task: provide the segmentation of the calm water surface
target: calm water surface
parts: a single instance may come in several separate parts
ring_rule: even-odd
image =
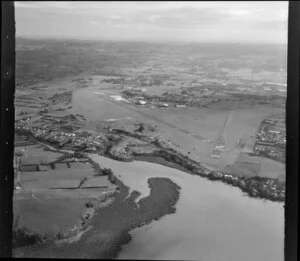
[[[176,214],[167,215],[157,221],[132,231],[133,240],[124,247],[118,259],[166,259],[220,261],[269,261],[284,261],[284,211],[283,204],[249,198],[238,189],[219,182],[213,182],[200,177],[191,175],[175,169],[156,164],[145,162],[121,162],[92,154],[89,156],[102,166],[111,168],[118,177],[131,189],[141,192],[141,198],[150,194],[147,182],[148,178],[155,177],[166,177],[170,179],[181,187],[180,198],[176,206]]]

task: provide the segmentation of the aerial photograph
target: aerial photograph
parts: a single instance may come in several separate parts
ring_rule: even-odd
[[[288,1],[191,2],[185,1],[124,2],[108,1],[15,2],[16,45],[14,179],[13,212],[13,257],[32,258],[53,258],[233,261],[284,261],[284,230],[285,192],[287,65],[287,35]]]

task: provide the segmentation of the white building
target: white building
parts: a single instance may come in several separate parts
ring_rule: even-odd
[[[140,100],[139,99],[138,104],[143,105],[147,104],[146,103],[146,101],[144,100]]]

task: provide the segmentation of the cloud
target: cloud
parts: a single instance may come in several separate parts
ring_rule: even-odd
[[[77,9],[76,8],[73,4],[72,2],[58,2],[60,1],[55,2],[45,1],[44,3],[43,1],[43,6],[44,4],[45,8],[49,7],[50,8],[55,8],[71,10]]]
[[[94,21],[88,21],[88,23],[94,26],[100,26],[101,24],[101,23]]]
[[[220,10],[209,8],[196,9],[188,7],[182,7],[184,8],[172,9],[161,12],[161,16],[155,20],[157,26],[174,28],[175,27],[184,28],[188,29],[205,25],[213,25],[230,18],[229,14],[224,12],[223,14]]]
[[[149,2],[117,2],[113,1],[93,2],[84,1],[76,2],[46,2],[15,2],[17,32],[45,33],[51,25],[53,32],[59,30],[63,34],[76,34],[76,30],[82,28],[78,35],[83,31],[85,36],[89,35],[93,37],[105,35],[116,38],[122,33],[122,38],[136,38],[143,37],[154,38],[169,37],[173,39],[185,39],[197,40],[210,39],[214,33],[214,39],[223,39],[227,41],[234,37],[242,36],[244,41],[248,40],[263,41],[280,36],[284,38],[287,32],[287,3],[283,2],[207,2],[202,1],[190,2],[186,1],[174,2],[163,1]],[[24,27],[33,18],[39,23],[35,26]]]
[[[37,2],[30,1],[26,2],[15,2],[16,6],[15,4],[16,7],[27,8],[38,8],[42,9],[47,8],[54,8],[61,9],[74,10],[76,6],[77,5],[72,2],[56,1],[41,1]]]
[[[228,11],[227,12],[232,15],[235,16],[242,16],[244,17],[250,15],[252,12],[248,10],[242,9],[228,9]]]
[[[41,8],[40,6],[34,3],[28,2],[22,2],[14,1],[14,4],[15,8]]]

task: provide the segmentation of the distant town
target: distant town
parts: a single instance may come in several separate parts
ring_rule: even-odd
[[[286,186],[285,165],[286,133],[285,128],[286,80],[285,54],[282,45],[242,45],[170,44],[133,42],[18,39],[16,49],[17,56],[15,106],[15,144],[14,167],[15,173],[13,241],[15,257],[41,257],[110,259],[117,258],[134,238],[130,232],[139,226],[144,240],[143,230],[147,224],[151,224],[149,230],[166,221],[160,218],[170,214],[170,220],[157,230],[164,232],[164,228],[170,226],[172,233],[149,234],[151,238],[160,238],[182,232],[186,235],[197,233],[197,240],[191,239],[187,246],[195,246],[196,254],[200,243],[211,237],[211,231],[218,233],[213,242],[224,251],[229,251],[224,243],[233,235],[235,252],[240,238],[249,240],[244,244],[252,251],[258,235],[264,235],[264,241],[274,240],[277,236],[284,208]],[[254,249],[267,249],[260,242]],[[163,246],[168,245],[169,241],[156,241]],[[255,260],[262,259],[254,255],[250,258]],[[261,229],[267,221],[266,231]],[[180,227],[181,222],[188,225]],[[212,254],[215,248],[209,248]]]
[[[221,180],[232,185],[239,187],[252,196],[266,198],[273,200],[284,200],[285,196],[285,185],[277,181],[259,177],[250,178],[250,179],[235,176],[229,173],[225,173],[210,171],[185,157],[180,160],[181,156],[175,156],[176,152],[168,147],[167,143],[154,138],[145,136],[116,129],[117,130],[108,129],[109,132],[100,134],[96,132],[85,130],[78,127],[76,119],[83,117],[80,115],[69,115],[60,117],[56,115],[52,115],[46,114],[37,122],[29,124],[31,118],[27,116],[20,120],[16,121],[16,133],[20,135],[25,135],[24,138],[17,139],[16,146],[26,146],[31,145],[30,137],[58,148],[59,150],[69,152],[75,151],[89,153],[95,153],[106,154],[109,147],[108,155],[113,158],[124,161],[133,161],[133,155],[160,155],[159,150],[152,145],[149,146],[149,142],[155,144],[161,149],[168,151],[169,154],[173,155],[175,162],[189,169],[196,171],[199,175],[207,177],[212,180]],[[67,127],[74,130],[71,132],[59,130],[60,126],[62,127],[67,125],[66,119],[69,119]],[[125,133],[137,138],[128,137],[126,142],[120,137],[120,133]],[[109,140],[113,140],[118,141],[115,146],[111,146]],[[257,153],[257,141],[254,148],[255,153]],[[268,157],[274,154],[261,154]],[[138,140],[142,137],[148,142]],[[283,139],[279,141],[285,141],[285,137],[279,136]],[[264,120],[263,123],[271,121],[269,120]],[[280,120],[274,120],[274,122],[280,122]],[[167,156],[169,161],[172,157]],[[114,132],[119,134],[114,136]],[[274,132],[270,132],[272,137]],[[135,146],[140,147],[137,150]]]
[[[264,156],[285,163],[286,149],[286,132],[285,117],[274,117],[272,118],[268,118],[263,120],[257,132],[256,137],[256,141],[254,147],[254,151],[256,155]]]

